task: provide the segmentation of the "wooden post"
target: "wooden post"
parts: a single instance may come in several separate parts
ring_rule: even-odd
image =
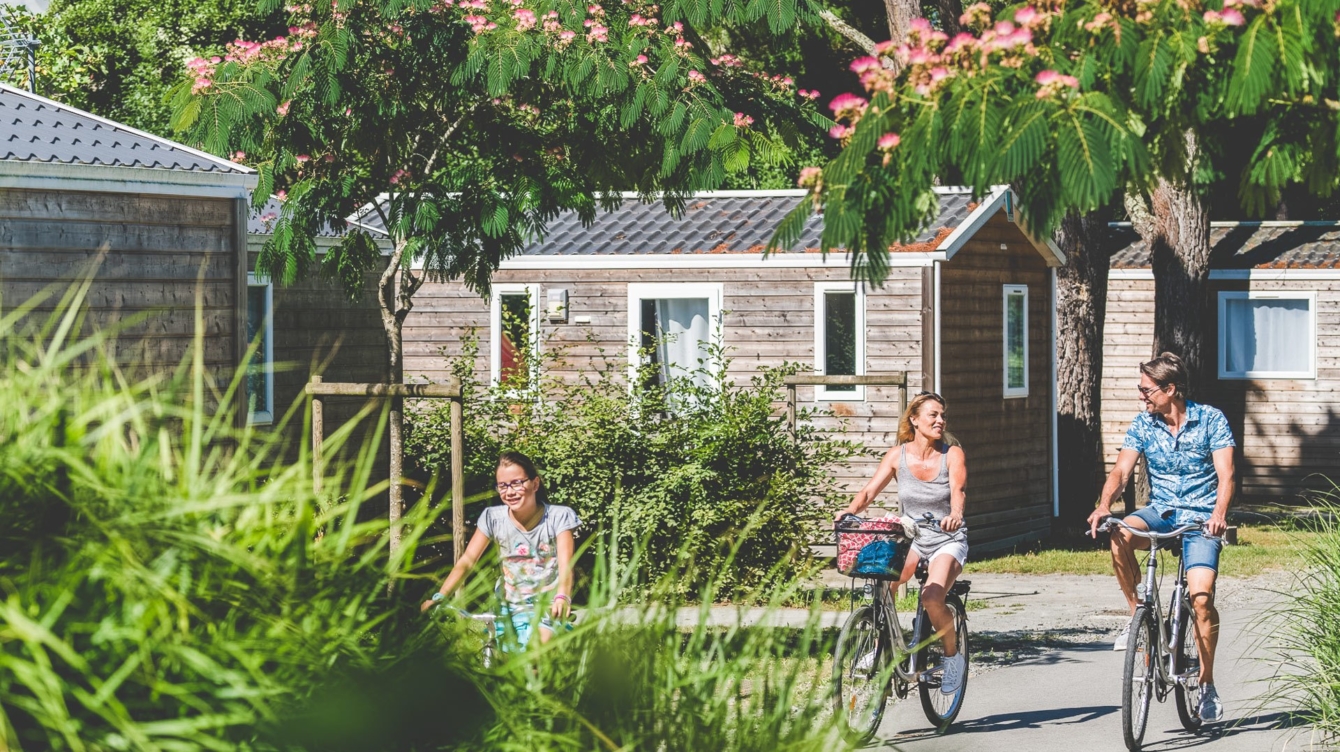
[[[797,396],[796,384],[792,383],[787,383],[787,393],[788,397],[787,408],[787,419],[789,431],[794,438],[796,432]]]
[[[315,495],[321,494],[323,469],[322,458],[323,426],[323,406],[324,398],[319,394],[312,394],[312,445],[313,491]],[[311,376],[311,384],[321,384],[322,376]]]
[[[452,531],[454,560],[459,561],[466,550],[464,510],[464,459],[463,410],[462,397],[459,393],[450,399],[450,436],[451,468]]]

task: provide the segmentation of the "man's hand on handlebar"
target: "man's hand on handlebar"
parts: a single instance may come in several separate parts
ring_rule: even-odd
[[[1100,506],[1086,519],[1090,526],[1089,536],[1095,538],[1101,523],[1110,516],[1110,508],[1105,506]]]
[[[1204,534],[1209,537],[1216,538],[1222,537],[1227,527],[1226,516],[1215,512],[1208,520],[1203,523],[1202,529]]]

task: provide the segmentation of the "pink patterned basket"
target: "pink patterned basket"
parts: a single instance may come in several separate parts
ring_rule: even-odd
[[[901,523],[895,518],[853,520],[838,522],[835,527],[837,542],[837,568],[843,575],[850,575],[862,549],[878,540],[892,538],[904,538],[904,533]]]

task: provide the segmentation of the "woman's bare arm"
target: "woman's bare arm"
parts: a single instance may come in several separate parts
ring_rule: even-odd
[[[954,532],[963,526],[964,522],[966,498],[966,483],[967,477],[966,456],[961,447],[951,446],[948,451],[947,459],[948,463],[951,508],[950,515],[941,521],[941,528],[947,532]]]
[[[858,492],[845,510],[835,515],[839,520],[843,514],[861,514],[886,486],[890,481],[896,478],[899,457],[901,450],[901,446],[897,446],[888,450],[871,480]]]

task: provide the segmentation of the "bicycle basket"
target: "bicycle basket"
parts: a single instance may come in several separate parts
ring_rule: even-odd
[[[836,526],[837,544],[837,566],[842,574],[855,577],[879,578],[897,578],[905,563],[910,544],[905,538],[901,524],[895,519],[881,519],[877,520],[844,521]]]

